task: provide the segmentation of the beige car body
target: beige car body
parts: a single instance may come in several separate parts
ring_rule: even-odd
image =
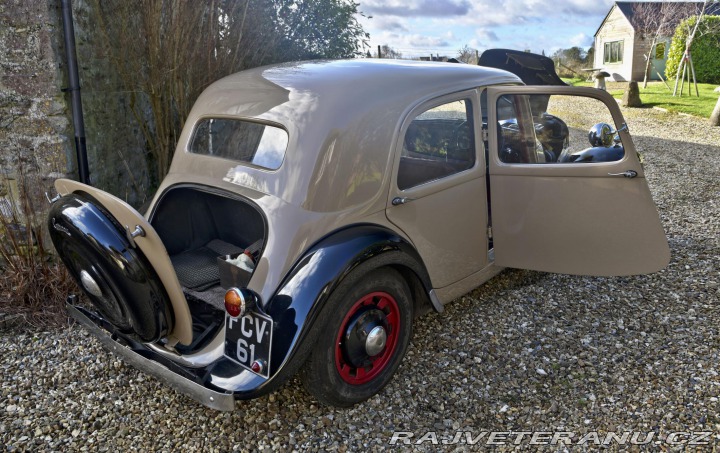
[[[378,224],[396,231],[417,247],[427,267],[438,301],[444,304],[480,285],[506,267],[592,275],[622,275],[648,273],[663,268],[669,260],[669,248],[629,134],[620,132],[627,153],[621,161],[607,163],[531,165],[504,164],[490,151],[490,178],[492,187],[494,254],[488,254],[485,157],[482,141],[477,139],[477,164],[467,171],[403,191],[396,185],[402,137],[414,113],[433,105],[468,96],[475,101],[475,115],[480,115],[480,91],[489,88],[490,104],[502,93],[576,94],[603,100],[609,107],[618,129],[624,123],[616,103],[606,92],[590,88],[508,86],[522,83],[512,73],[474,66],[433,63],[350,60],[337,62],[306,63],[256,69],[232,75],[212,84],[196,101],[180,137],[169,174],[160,186],[153,204],[166,189],[177,184],[195,184],[220,188],[254,200],[268,217],[269,230],[266,248],[249,286],[266,300],[302,253],[312,244],[332,231],[360,223]],[[273,171],[226,159],[188,153],[188,146],[195,123],[206,117],[251,119],[278,125],[288,131],[290,140],[283,164]],[[172,295],[174,309],[181,320],[172,335],[186,340],[189,320],[181,307],[181,296],[169,259],[153,263]],[[583,249],[572,238],[573,232],[592,230],[602,222],[603,235]],[[531,203],[523,194],[538,191],[549,195],[547,203]],[[607,175],[633,169],[639,177],[625,180]],[[78,186],[58,181],[57,190],[64,195]],[[414,199],[411,203],[393,207],[391,199],[400,196]],[[154,250],[162,250],[159,237],[139,239],[139,244],[152,241]],[[490,149],[496,146],[497,136],[490,128]],[[381,168],[382,175],[368,175],[367,168]],[[107,202],[128,210],[120,200]],[[475,136],[483,134],[476,120]],[[350,183],[363,189],[352,192]],[[469,207],[467,200],[475,200],[478,204]],[[490,123],[495,112],[489,108]],[[103,192],[89,188],[91,194]]]
[[[148,221],[165,192],[179,186],[214,188],[243,197],[256,205],[267,221],[264,249],[247,287],[268,302],[294,266],[314,244],[340,230],[357,225],[375,225],[396,232],[417,250],[431,282],[428,298],[436,310],[493,277],[506,267],[563,273],[612,276],[649,273],[664,268],[670,259],[667,241],[630,136],[626,131],[619,132],[625,152],[621,161],[585,163],[507,164],[497,157],[498,133],[494,126],[483,132],[482,117],[491,125],[499,121],[494,107],[499,96],[534,94],[581,95],[602,101],[608,107],[617,130],[625,124],[615,100],[606,92],[590,88],[523,86],[519,78],[506,71],[460,64],[377,60],[351,60],[343,61],[294,63],[254,69],[231,75],[210,85],[196,101],[177,145],[170,170],[144,217],[120,200],[94,188],[66,180],[56,181],[58,193],[86,192],[102,203],[130,233],[139,225],[145,233],[132,239],[151,261],[170,298],[176,321],[165,345],[190,344],[192,318],[165,246]],[[434,106],[461,99],[472,101],[475,162],[472,168],[404,190],[397,186],[404,136],[414,116]],[[206,118],[242,119],[272,125],[286,130],[290,141],[282,163],[276,171],[220,157],[190,153],[189,148],[197,123]],[[223,355],[222,330],[206,349],[190,358],[153,346],[154,351],[184,365],[202,366]],[[492,226],[488,214],[488,186],[491,194]],[[635,172],[636,178],[617,177],[628,171]],[[488,151],[481,138],[486,134]]]

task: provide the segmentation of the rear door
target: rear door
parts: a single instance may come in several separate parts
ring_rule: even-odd
[[[661,270],[669,261],[669,248],[638,157],[615,100],[606,92],[592,88],[515,86],[488,88],[490,150],[489,161],[492,230],[495,253],[495,265],[560,273],[604,276],[642,274]],[[606,123],[601,126],[589,131],[596,123]]]
[[[402,125],[397,146],[386,214],[389,220],[405,232],[417,249],[430,274],[433,287],[441,288],[458,281],[483,268],[487,263],[487,217],[485,163],[482,153],[482,141],[477,139],[481,132],[479,101],[476,89],[436,98],[420,105],[411,111]]]

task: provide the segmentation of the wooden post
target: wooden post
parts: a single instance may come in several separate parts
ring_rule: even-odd
[[[382,58],[381,49],[381,45],[378,45],[378,58]]]
[[[676,74],[675,83],[674,85],[673,96],[677,95],[678,84],[679,84],[682,71],[685,59],[685,55],[684,54],[679,63],[678,68]]]
[[[691,53],[688,53],[689,63],[691,69],[693,80],[694,85],[696,90],[696,96],[699,97],[699,92],[697,83],[696,78],[696,76],[694,68],[694,64],[692,58]]]
[[[682,96],[683,95],[685,80],[687,73],[688,67],[687,69],[687,64],[683,58],[683,67],[682,78],[680,88],[680,96]]]

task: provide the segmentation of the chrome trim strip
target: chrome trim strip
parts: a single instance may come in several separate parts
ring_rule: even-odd
[[[129,364],[142,371],[153,376],[177,391],[188,396],[210,408],[222,411],[231,411],[235,409],[235,397],[230,393],[223,393],[211,390],[200,385],[175,373],[161,364],[145,358],[131,349],[120,344],[111,338],[109,333],[97,326],[93,321],[71,304],[66,303],[67,313],[80,323],[110,351],[116,354]]]

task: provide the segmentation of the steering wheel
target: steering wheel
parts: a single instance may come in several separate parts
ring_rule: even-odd
[[[464,120],[454,127],[449,145],[448,154],[448,158],[466,161],[471,161],[469,154],[473,153],[472,138],[470,124],[467,120]]]

